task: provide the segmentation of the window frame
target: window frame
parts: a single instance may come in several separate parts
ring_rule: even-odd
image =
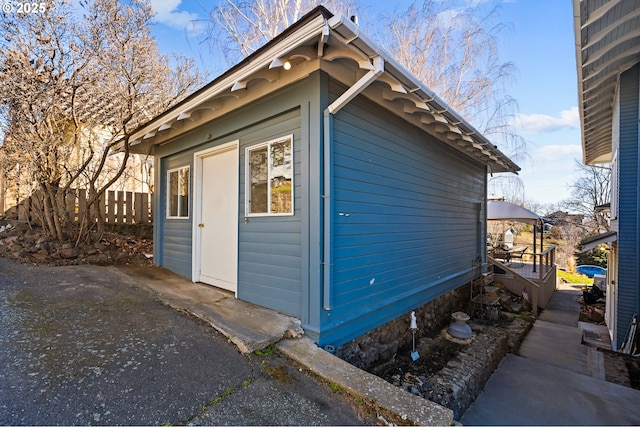
[[[294,135],[290,134],[255,144],[245,147],[245,217],[270,217],[295,216],[295,175],[294,152]],[[271,146],[285,141],[289,141],[291,146],[290,154],[291,174],[291,212],[276,213],[271,211],[271,167]],[[251,152],[257,150],[267,148],[267,212],[251,212]]]
[[[191,207],[190,205],[192,196],[191,195],[192,184],[191,169],[191,165],[184,165],[179,167],[168,169],[166,173],[166,219],[188,220],[191,216]],[[187,215],[180,215],[181,204],[177,203],[177,211],[178,215],[171,215],[171,173],[177,173],[178,181],[178,192],[179,194],[181,175],[180,171],[186,169],[189,182],[188,181],[187,194]]]

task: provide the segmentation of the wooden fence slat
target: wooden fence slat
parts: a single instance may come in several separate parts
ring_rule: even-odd
[[[149,224],[153,222],[153,199],[149,193],[145,193],[117,191],[107,191],[101,195],[93,208],[99,210],[104,216],[104,222],[111,224]],[[81,221],[86,212],[88,203],[86,189],[71,189],[65,194],[60,192],[56,194],[57,204],[66,210],[70,221]],[[35,221],[34,215],[35,209],[41,208],[44,201],[44,196],[42,192],[36,191],[30,197],[20,201],[17,207],[13,208],[12,212],[7,212],[8,215],[22,221]]]
[[[143,197],[141,199],[141,224],[148,224],[149,222],[149,208],[148,197],[148,193],[143,193]]]
[[[126,209],[125,211],[126,215],[125,222],[128,224],[133,224],[133,193],[131,192],[126,192],[126,206],[125,204]]]
[[[103,192],[100,196],[97,202],[97,209],[99,210],[101,217],[105,218],[106,221],[106,205],[105,200],[107,195]]]
[[[115,205],[115,192],[113,191],[108,191],[108,196],[107,213],[106,222],[112,225],[115,221],[114,211]]]
[[[119,224],[123,224],[124,212],[124,192],[118,190],[117,195],[117,223]]]
[[[134,221],[137,225],[138,224],[142,222],[142,200],[143,194],[138,192],[137,192],[135,193],[134,194]]]

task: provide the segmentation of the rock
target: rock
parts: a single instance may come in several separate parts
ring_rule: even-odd
[[[417,349],[419,353],[421,353],[426,354],[430,352],[432,347],[435,345],[435,341],[433,338],[427,337],[422,337],[424,338],[420,338],[418,344]]]
[[[99,242],[97,242],[93,245],[95,249],[101,252],[103,252],[107,250],[107,247],[103,244]]]
[[[5,244],[10,245],[15,244],[17,240],[18,240],[20,236],[16,235],[12,235],[7,237],[4,239]]]
[[[96,255],[91,255],[86,258],[87,263],[102,265],[109,263],[110,259],[109,258],[106,254],[94,254]]]
[[[11,252],[15,254],[16,253],[20,252],[24,249],[23,248],[20,244],[14,244],[11,248]]]
[[[46,259],[49,255],[48,251],[44,249],[41,249],[36,252],[32,254],[32,257],[38,260],[42,260]]]
[[[41,249],[43,249],[49,252],[51,249],[51,247],[49,243],[47,242],[41,242],[36,244],[36,248]]]
[[[64,244],[58,251],[59,256],[64,259],[70,259],[77,258],[78,254],[78,250],[77,248],[69,247],[64,247],[69,244]]]
[[[290,339],[294,339],[302,337],[304,334],[304,330],[300,327],[296,327],[298,328],[288,329],[285,333],[285,338]]]

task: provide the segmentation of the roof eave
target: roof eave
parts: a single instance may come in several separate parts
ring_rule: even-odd
[[[322,7],[318,7],[277,37],[240,63],[175,106],[140,127],[133,135],[131,151],[149,153],[154,144],[167,142],[167,137],[156,137],[158,133],[171,128],[177,121],[189,119],[192,111],[221,93],[240,88],[256,74],[268,72],[277,59],[286,57],[295,49],[315,41],[315,37],[329,37],[327,30],[331,33],[340,46],[348,47],[354,58],[369,60],[379,55],[385,61],[384,72],[390,80],[397,81],[407,89],[402,89],[411,100],[426,107],[424,114],[434,114],[445,126],[445,133],[438,135],[440,139],[477,161],[486,164],[488,171],[493,173],[508,172],[516,173],[521,169],[477,130],[420,81],[413,76],[387,52],[368,38],[352,21],[340,15],[335,16]],[[320,53],[321,48],[317,48],[319,59],[323,59]],[[449,127],[453,132],[447,134]]]

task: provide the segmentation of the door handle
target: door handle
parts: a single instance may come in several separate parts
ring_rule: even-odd
[[[199,226],[197,227],[204,228],[204,223],[201,223],[197,225]]]

